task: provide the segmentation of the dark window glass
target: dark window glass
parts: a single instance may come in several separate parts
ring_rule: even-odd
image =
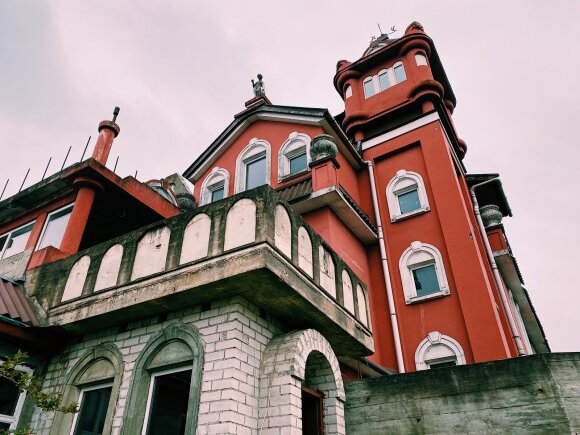
[[[302,392],[302,425],[303,435],[323,435],[323,410],[322,406],[323,402],[323,398],[321,394],[303,387]]]
[[[6,235],[1,237],[0,238],[0,252],[1,252],[3,248],[8,236]]]
[[[435,267],[434,265],[429,265],[415,269],[412,271],[416,289],[417,293],[417,296],[422,296],[441,291],[440,290],[439,285],[437,278]]]
[[[112,387],[105,387],[84,392],[74,434],[77,435],[102,435],[111,393]]]
[[[14,383],[4,378],[0,377],[0,414],[8,416],[13,416],[16,408],[17,403],[20,393],[18,389]]]
[[[390,83],[387,72],[385,72],[379,75],[379,81],[381,90],[385,90],[389,88],[391,86]]]
[[[394,68],[394,70],[396,81],[397,83],[401,83],[401,82],[406,80],[406,74],[403,65],[398,65],[398,66]]]
[[[151,402],[147,435],[183,435],[185,431],[189,394],[191,379],[191,370],[177,372],[155,377]]]
[[[416,210],[420,209],[421,207],[420,201],[417,189],[415,189],[405,193],[399,194],[397,196],[399,203],[401,214],[404,214]]]
[[[457,365],[456,360],[450,360],[448,361],[436,362],[432,363],[428,363],[430,368],[432,369],[435,368],[439,368],[455,366]]]
[[[257,159],[256,159],[246,163],[246,190],[247,190],[266,184],[266,158],[265,154]]]
[[[4,423],[0,422],[0,430],[4,430],[4,429],[8,430],[10,428],[10,424],[8,423]]]
[[[293,174],[301,171],[307,168],[307,158],[306,153],[296,156],[292,157],[289,159],[290,165],[290,174]]]
[[[224,188],[223,186],[214,190],[211,190],[211,202],[214,202],[224,198]]]

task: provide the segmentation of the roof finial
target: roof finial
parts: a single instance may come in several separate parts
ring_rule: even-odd
[[[263,78],[262,74],[257,74],[258,81],[254,82],[254,79],[251,80],[252,85],[254,94],[256,97],[265,96],[265,90],[264,83],[262,79]]]
[[[113,113],[114,115],[112,121],[114,124],[116,121],[116,119],[120,111],[120,109],[117,105],[114,109]]]

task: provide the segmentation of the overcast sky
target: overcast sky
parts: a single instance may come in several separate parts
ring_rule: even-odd
[[[52,1],[0,0],[0,166],[0,192],[9,177],[10,181],[4,198],[17,192],[28,168],[32,168],[25,187],[40,180],[49,157],[53,158],[48,174],[60,169],[69,145],[73,147],[67,164],[79,160],[88,136],[96,137],[98,121],[111,118],[113,107],[119,105],[121,133],[114,144],[109,163],[119,157],[118,174],[137,175],[143,181],[183,171],[244,108],[243,103],[252,97],[250,79],[262,72],[268,96],[274,104],[328,108],[334,115],[342,111],[342,102],[331,83],[338,59],[358,60],[380,23],[384,31],[395,25],[399,37],[409,23],[417,19],[434,40],[459,104],[453,116],[460,135],[469,145],[465,163],[469,172],[500,172],[515,217],[504,220],[510,242],[553,351],[580,351],[579,325],[580,293],[579,279],[578,186],[580,151],[576,130],[580,117],[580,25],[580,1],[390,1],[355,2],[327,1],[258,2],[226,1],[206,2],[180,1]]]

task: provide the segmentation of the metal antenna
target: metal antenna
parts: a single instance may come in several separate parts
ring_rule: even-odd
[[[120,111],[120,109],[117,105],[117,107],[115,107],[113,112],[114,116],[113,117],[112,122],[116,122],[116,119]]]
[[[116,172],[117,165],[119,160],[119,156],[117,156],[114,167],[113,172]]]
[[[43,174],[41,180],[41,181],[44,180],[45,177],[49,166],[51,162],[52,158],[53,157],[50,157]]]
[[[379,29],[381,36],[383,33],[383,32],[381,28],[379,23],[377,23],[377,25]]]
[[[134,176],[135,180],[137,178],[138,170],[137,169]]]
[[[91,136],[89,136],[88,140],[85,147],[81,157],[80,162],[82,162],[84,157],[89,144],[91,139]]]
[[[18,194],[21,191],[27,178],[30,171],[30,168],[28,168],[28,169],[25,176],[23,181],[21,185],[19,191],[18,189]]]
[[[4,187],[1,194],[0,195],[0,200],[1,200],[4,194],[10,179],[7,179]]]
[[[65,158],[61,167],[61,171],[63,170],[67,159],[71,150],[72,146],[69,146],[69,148],[66,154]]]

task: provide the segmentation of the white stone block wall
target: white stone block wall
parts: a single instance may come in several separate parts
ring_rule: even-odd
[[[201,434],[250,434],[258,431],[259,371],[263,352],[273,336],[280,334],[281,330],[273,321],[264,319],[259,314],[259,309],[242,298],[236,297],[212,303],[211,309],[203,311],[197,306],[171,313],[162,321],[156,316],[127,324],[123,333],[113,328],[86,335],[81,342],[69,346],[49,363],[43,386],[46,391],[64,391],[66,379],[81,356],[93,347],[106,343],[114,344],[123,355],[123,369],[121,385],[113,419],[112,434],[118,434],[122,424],[135,362],[151,338],[164,328],[175,323],[190,325],[198,330],[204,346],[204,361],[197,432]],[[39,435],[50,434],[54,414],[36,409],[30,427]]]

